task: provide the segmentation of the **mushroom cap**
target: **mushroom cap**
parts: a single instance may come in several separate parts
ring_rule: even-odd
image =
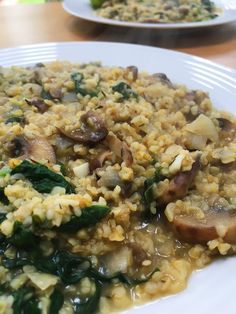
[[[219,211],[209,210],[209,212],[206,212],[204,219],[199,219],[193,215],[177,215],[175,216],[171,225],[174,232],[179,238],[187,242],[193,243],[197,243],[206,244],[208,241],[216,239],[220,237],[227,243],[236,244],[236,210],[228,211],[223,210]]]

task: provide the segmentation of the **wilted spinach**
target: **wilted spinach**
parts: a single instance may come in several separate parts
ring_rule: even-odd
[[[5,124],[14,123],[24,124],[25,123],[25,119],[24,116],[21,116],[15,117],[14,116],[9,118],[5,121]]]
[[[115,92],[120,92],[118,93],[122,94],[122,99],[126,100],[132,97],[138,98],[136,97],[138,97],[137,92],[136,94],[128,84],[124,82],[121,82],[116,85],[112,86],[112,90]]]
[[[21,164],[14,168],[11,173],[13,175],[19,173],[21,174],[32,183],[33,186],[38,192],[43,193],[50,193],[53,188],[57,186],[59,186],[65,188],[67,193],[74,193],[74,188],[63,176],[52,171],[47,167],[38,163],[32,163],[26,160],[24,160]]]
[[[114,279],[130,286],[139,284],[147,281],[159,269],[156,269],[150,274],[144,278],[140,279],[134,279],[121,272],[116,273],[110,276],[105,275],[105,274],[93,267],[91,261],[87,258],[64,251],[56,250],[52,255],[45,257],[41,256],[40,251],[37,255],[33,255],[29,252],[24,252],[24,254],[19,254],[13,259],[4,256],[2,262],[4,266],[9,269],[17,269],[26,265],[32,265],[39,271],[55,275],[59,277],[64,285],[69,285],[79,283],[82,279],[86,277],[90,279],[90,281],[94,283],[96,288],[94,293],[84,299],[77,295],[72,302],[73,308],[76,314],[81,314],[94,313],[97,309],[101,294],[101,290],[105,284],[109,284],[113,282]],[[62,303],[62,297],[60,294],[58,303],[52,303],[52,308],[56,311],[49,314],[57,314],[56,309],[58,309]],[[56,291],[54,296],[53,294],[50,301],[56,302],[55,297],[61,293]]]
[[[57,289],[56,288],[50,296],[50,301],[49,314],[58,314],[63,305],[64,301],[64,296],[62,292],[59,290]]]
[[[4,205],[8,205],[9,203],[9,201],[6,195],[5,194],[4,190],[5,188],[4,187],[0,187],[0,202],[4,204]]]
[[[86,228],[92,226],[93,226],[108,214],[110,210],[109,207],[105,206],[97,205],[92,205],[81,210],[81,216],[72,216],[69,222],[66,223],[61,225],[60,227],[56,228],[58,231],[65,232],[75,232],[82,228]]]
[[[144,184],[143,201],[146,208],[147,209],[149,209],[151,204],[154,200],[154,194],[153,187],[155,183],[158,183],[164,179],[164,177],[161,173],[161,168],[158,168],[155,173],[154,176],[145,180]]]
[[[71,74],[71,78],[74,82],[75,86],[75,91],[83,96],[84,96],[88,95],[92,97],[96,97],[98,94],[98,92],[96,91],[89,91],[83,87],[84,75],[82,73],[76,72]]]
[[[30,288],[26,288],[22,287],[24,288],[18,289],[19,290],[13,292],[12,294],[14,298],[13,309],[13,313],[16,314],[41,314],[41,310],[38,306],[38,302],[39,302],[36,297],[33,290]]]

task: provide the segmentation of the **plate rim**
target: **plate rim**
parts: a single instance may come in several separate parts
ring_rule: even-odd
[[[55,46],[63,47],[69,45],[84,45],[82,44],[89,45],[115,45],[123,47],[127,46],[134,47],[139,47],[143,49],[148,49],[157,50],[180,56],[184,56],[187,58],[194,59],[203,63],[205,63],[218,68],[221,70],[229,72],[235,76],[236,76],[236,69],[216,62],[206,58],[197,56],[189,53],[176,50],[148,45],[144,45],[136,43],[112,42],[114,41],[62,41],[60,42],[55,41],[51,42],[43,42],[32,44],[20,45],[13,47],[0,48],[0,56],[6,54],[13,52],[20,49],[21,50],[39,48],[43,47],[47,48]],[[1,67],[1,62],[0,65]]]

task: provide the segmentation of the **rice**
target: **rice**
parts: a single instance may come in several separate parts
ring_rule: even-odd
[[[185,288],[189,277],[193,271],[210,263],[217,254],[225,255],[235,253],[235,192],[236,188],[235,169],[235,116],[214,109],[207,93],[199,90],[190,91],[185,86],[172,83],[164,74],[139,72],[136,67],[104,67],[100,63],[74,64],[67,62],[55,62],[45,65],[39,64],[29,68],[0,68],[0,150],[1,156],[0,181],[0,313],[13,313],[13,308],[28,310],[27,303],[39,312],[48,313],[58,299],[60,313],[74,313],[87,305],[87,313],[111,313],[167,295],[179,292]]]

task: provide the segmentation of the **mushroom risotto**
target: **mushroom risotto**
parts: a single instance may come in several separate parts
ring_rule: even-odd
[[[90,0],[94,9],[97,9],[96,14],[104,18],[130,22],[151,23],[167,23],[190,22],[197,22],[209,20],[216,18],[219,14],[219,10],[211,0],[199,0],[195,1],[191,0],[119,0]]]
[[[55,62],[45,65],[40,63],[28,68],[13,67],[0,69],[0,155],[0,314],[31,314],[71,314],[112,313],[166,295],[172,294],[184,289],[192,271],[208,264],[217,256],[231,254],[236,251],[236,121],[232,114],[224,113],[214,109],[207,93],[199,90],[188,90],[185,86],[173,84],[163,73],[150,74],[138,71],[137,67],[105,67],[98,63],[82,64],[71,64],[67,62]]]

